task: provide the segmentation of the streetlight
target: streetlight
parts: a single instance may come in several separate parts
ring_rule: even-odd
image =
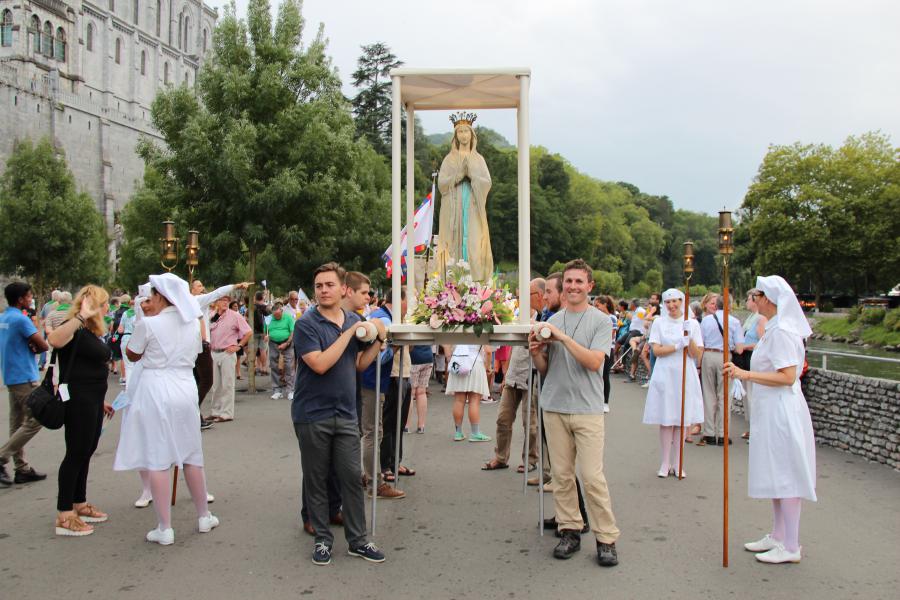
[[[722,257],[723,279],[723,364],[729,362],[729,260],[734,251],[733,238],[734,230],[730,211],[723,209],[719,214],[718,242],[719,252]],[[729,392],[729,377],[723,373],[723,415],[724,435],[723,472],[723,567],[728,567],[728,504],[729,432],[729,416],[730,411]]]
[[[186,258],[186,264],[188,268],[189,280],[189,284],[192,284],[193,280],[194,270],[199,262],[199,232],[195,230],[190,230],[188,233],[188,238],[186,246],[187,257]]]
[[[683,351],[681,402],[681,418],[679,431],[680,435],[680,444],[678,478],[683,480],[684,437],[684,421],[686,390],[687,359],[690,340],[690,332],[685,329],[684,334],[688,339]],[[692,241],[685,241],[684,246],[683,266],[685,291],[684,308],[684,319],[686,324],[690,316],[690,298],[689,283],[694,271],[694,253]]]

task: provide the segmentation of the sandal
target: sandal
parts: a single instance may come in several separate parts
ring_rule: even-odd
[[[411,477],[416,475],[416,471],[405,466],[401,465],[398,469],[398,475],[403,476]]]
[[[388,470],[387,470],[383,472],[383,477],[384,481],[389,482],[394,482],[396,481],[396,477],[392,471]]]
[[[481,468],[481,470],[489,471],[496,470],[508,469],[510,465],[494,460],[492,460],[484,464]]]
[[[696,446],[706,446],[707,444],[706,440],[701,438],[696,444]]]
[[[85,505],[75,509],[79,519],[85,523],[101,523],[108,520],[108,514],[101,511],[95,506],[87,502]]]
[[[535,464],[530,464],[527,471],[531,472],[535,471],[537,467],[536,466]],[[524,473],[524,465],[519,465],[517,468],[517,473]]]
[[[93,527],[87,524],[76,515],[70,515],[63,518],[58,515],[55,524],[55,534],[61,536],[71,536],[75,537],[86,536],[93,533]]]
[[[741,436],[741,438],[745,440],[749,440],[750,438],[750,432],[748,431],[746,432],[744,432]]]

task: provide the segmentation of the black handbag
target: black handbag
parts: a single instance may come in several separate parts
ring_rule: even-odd
[[[59,395],[58,389],[54,386],[53,379],[55,371],[59,367],[58,360],[58,350],[55,351],[56,360],[49,368],[41,384],[32,391],[26,399],[26,405],[33,418],[46,428],[54,430],[59,429],[64,426],[65,406]],[[75,345],[64,378],[68,381],[80,337],[76,331]]]

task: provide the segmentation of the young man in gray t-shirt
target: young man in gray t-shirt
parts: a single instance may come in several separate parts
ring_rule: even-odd
[[[554,557],[562,559],[570,558],[580,547],[580,532],[584,524],[578,506],[575,475],[576,456],[580,462],[587,512],[597,541],[598,563],[602,566],[618,565],[615,543],[619,536],[603,470],[604,424],[603,364],[607,357],[612,331],[609,318],[589,304],[588,295],[593,287],[592,269],[583,260],[577,259],[566,264],[563,276],[563,292],[567,300],[566,308],[558,312],[539,328],[547,327],[552,335],[548,340],[533,332],[530,347],[535,366],[544,378],[540,400],[555,482],[554,501],[561,540],[554,551]]]

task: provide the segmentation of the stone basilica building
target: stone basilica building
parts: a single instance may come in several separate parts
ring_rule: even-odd
[[[97,207],[105,218],[112,240],[110,251],[113,262],[120,233],[116,217],[143,176],[144,165],[134,150],[141,135],[159,139],[150,121],[150,106],[157,92],[165,85],[194,85],[201,64],[210,51],[217,12],[197,0],[0,0],[0,173],[17,139],[49,137],[64,154],[80,188],[95,198]]]

